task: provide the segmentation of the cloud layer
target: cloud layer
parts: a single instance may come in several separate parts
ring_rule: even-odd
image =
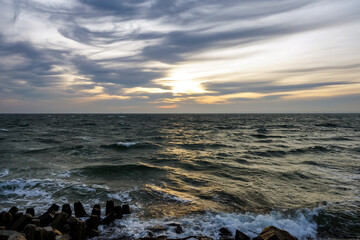
[[[126,0],[118,1],[102,0],[56,0],[52,1],[38,0],[0,0],[2,8],[0,16],[0,112],[350,112],[360,112],[360,72],[360,3],[356,0],[341,1],[273,0],[246,1],[154,0]]]

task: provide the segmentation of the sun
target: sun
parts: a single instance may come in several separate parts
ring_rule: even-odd
[[[206,91],[206,90],[202,88],[201,83],[195,82],[196,81],[184,80],[177,80],[172,82],[168,85],[172,87],[172,92],[174,95],[189,94],[194,94],[205,93]]]

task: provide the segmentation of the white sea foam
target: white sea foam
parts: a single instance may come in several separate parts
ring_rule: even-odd
[[[122,192],[114,193],[108,193],[107,196],[108,198],[120,201],[125,203],[126,202],[131,202],[132,200],[132,198],[130,196],[128,191],[120,191]]]
[[[182,238],[190,236],[208,236],[219,240],[219,228],[226,227],[234,234],[237,229],[243,232],[252,238],[256,236],[267,226],[272,225],[285,230],[300,239],[316,238],[317,230],[317,225],[312,221],[312,217],[317,214],[318,209],[312,210],[305,209],[301,212],[299,212],[292,217],[283,215],[278,212],[272,212],[266,215],[244,214],[214,213],[207,213],[203,215],[190,216],[177,219],[157,219],[143,220],[131,216],[117,222],[117,227],[110,228],[106,227],[101,227],[102,235],[115,237],[130,236],[135,238],[146,237],[149,231],[148,229],[155,226],[164,226],[168,228],[167,230],[157,233],[159,235],[166,235],[170,238]],[[167,225],[174,222],[179,223],[185,231],[181,234],[176,234],[173,227]]]
[[[118,146],[129,147],[134,146],[139,143],[137,142],[118,142],[117,145]]]
[[[0,170],[0,177],[4,177],[8,175],[10,172],[10,170],[8,169],[4,169]]]
[[[6,132],[10,131],[8,130],[3,128],[1,129],[0,130],[1,131]]]

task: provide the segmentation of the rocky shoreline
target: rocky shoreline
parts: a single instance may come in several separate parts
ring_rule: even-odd
[[[111,238],[101,237],[101,233],[99,230],[99,225],[109,225],[117,219],[122,219],[124,215],[131,214],[129,204],[124,204],[120,206],[115,206],[114,201],[108,200],[105,207],[105,215],[101,216],[101,208],[100,204],[94,205],[91,214],[87,214],[81,202],[77,202],[73,204],[74,215],[70,204],[63,204],[61,210],[57,204],[53,204],[46,212],[40,215],[35,215],[35,208],[30,208],[26,209],[25,213],[19,212],[19,209],[15,206],[8,211],[2,211],[0,214],[0,240],[83,240],[93,238],[104,240],[109,239],[113,240],[128,239],[132,239],[131,237],[117,238]],[[147,236],[138,240],[186,240],[190,239],[207,240],[212,240],[213,238],[206,236],[191,236],[175,238],[171,239],[160,233],[171,227],[176,234],[182,234],[183,230],[181,224],[175,223],[171,223],[166,226],[154,226],[147,231]],[[272,226],[268,226],[252,240],[295,240],[298,239],[286,231]],[[219,229],[220,240],[250,240],[250,237],[238,230],[233,233],[224,227]]]

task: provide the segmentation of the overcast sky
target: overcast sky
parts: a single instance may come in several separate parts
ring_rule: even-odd
[[[19,112],[38,113],[72,112],[111,113],[187,113],[226,112],[230,113],[255,112],[360,112],[360,0],[223,0],[15,0],[0,0],[0,112],[5,113]]]

